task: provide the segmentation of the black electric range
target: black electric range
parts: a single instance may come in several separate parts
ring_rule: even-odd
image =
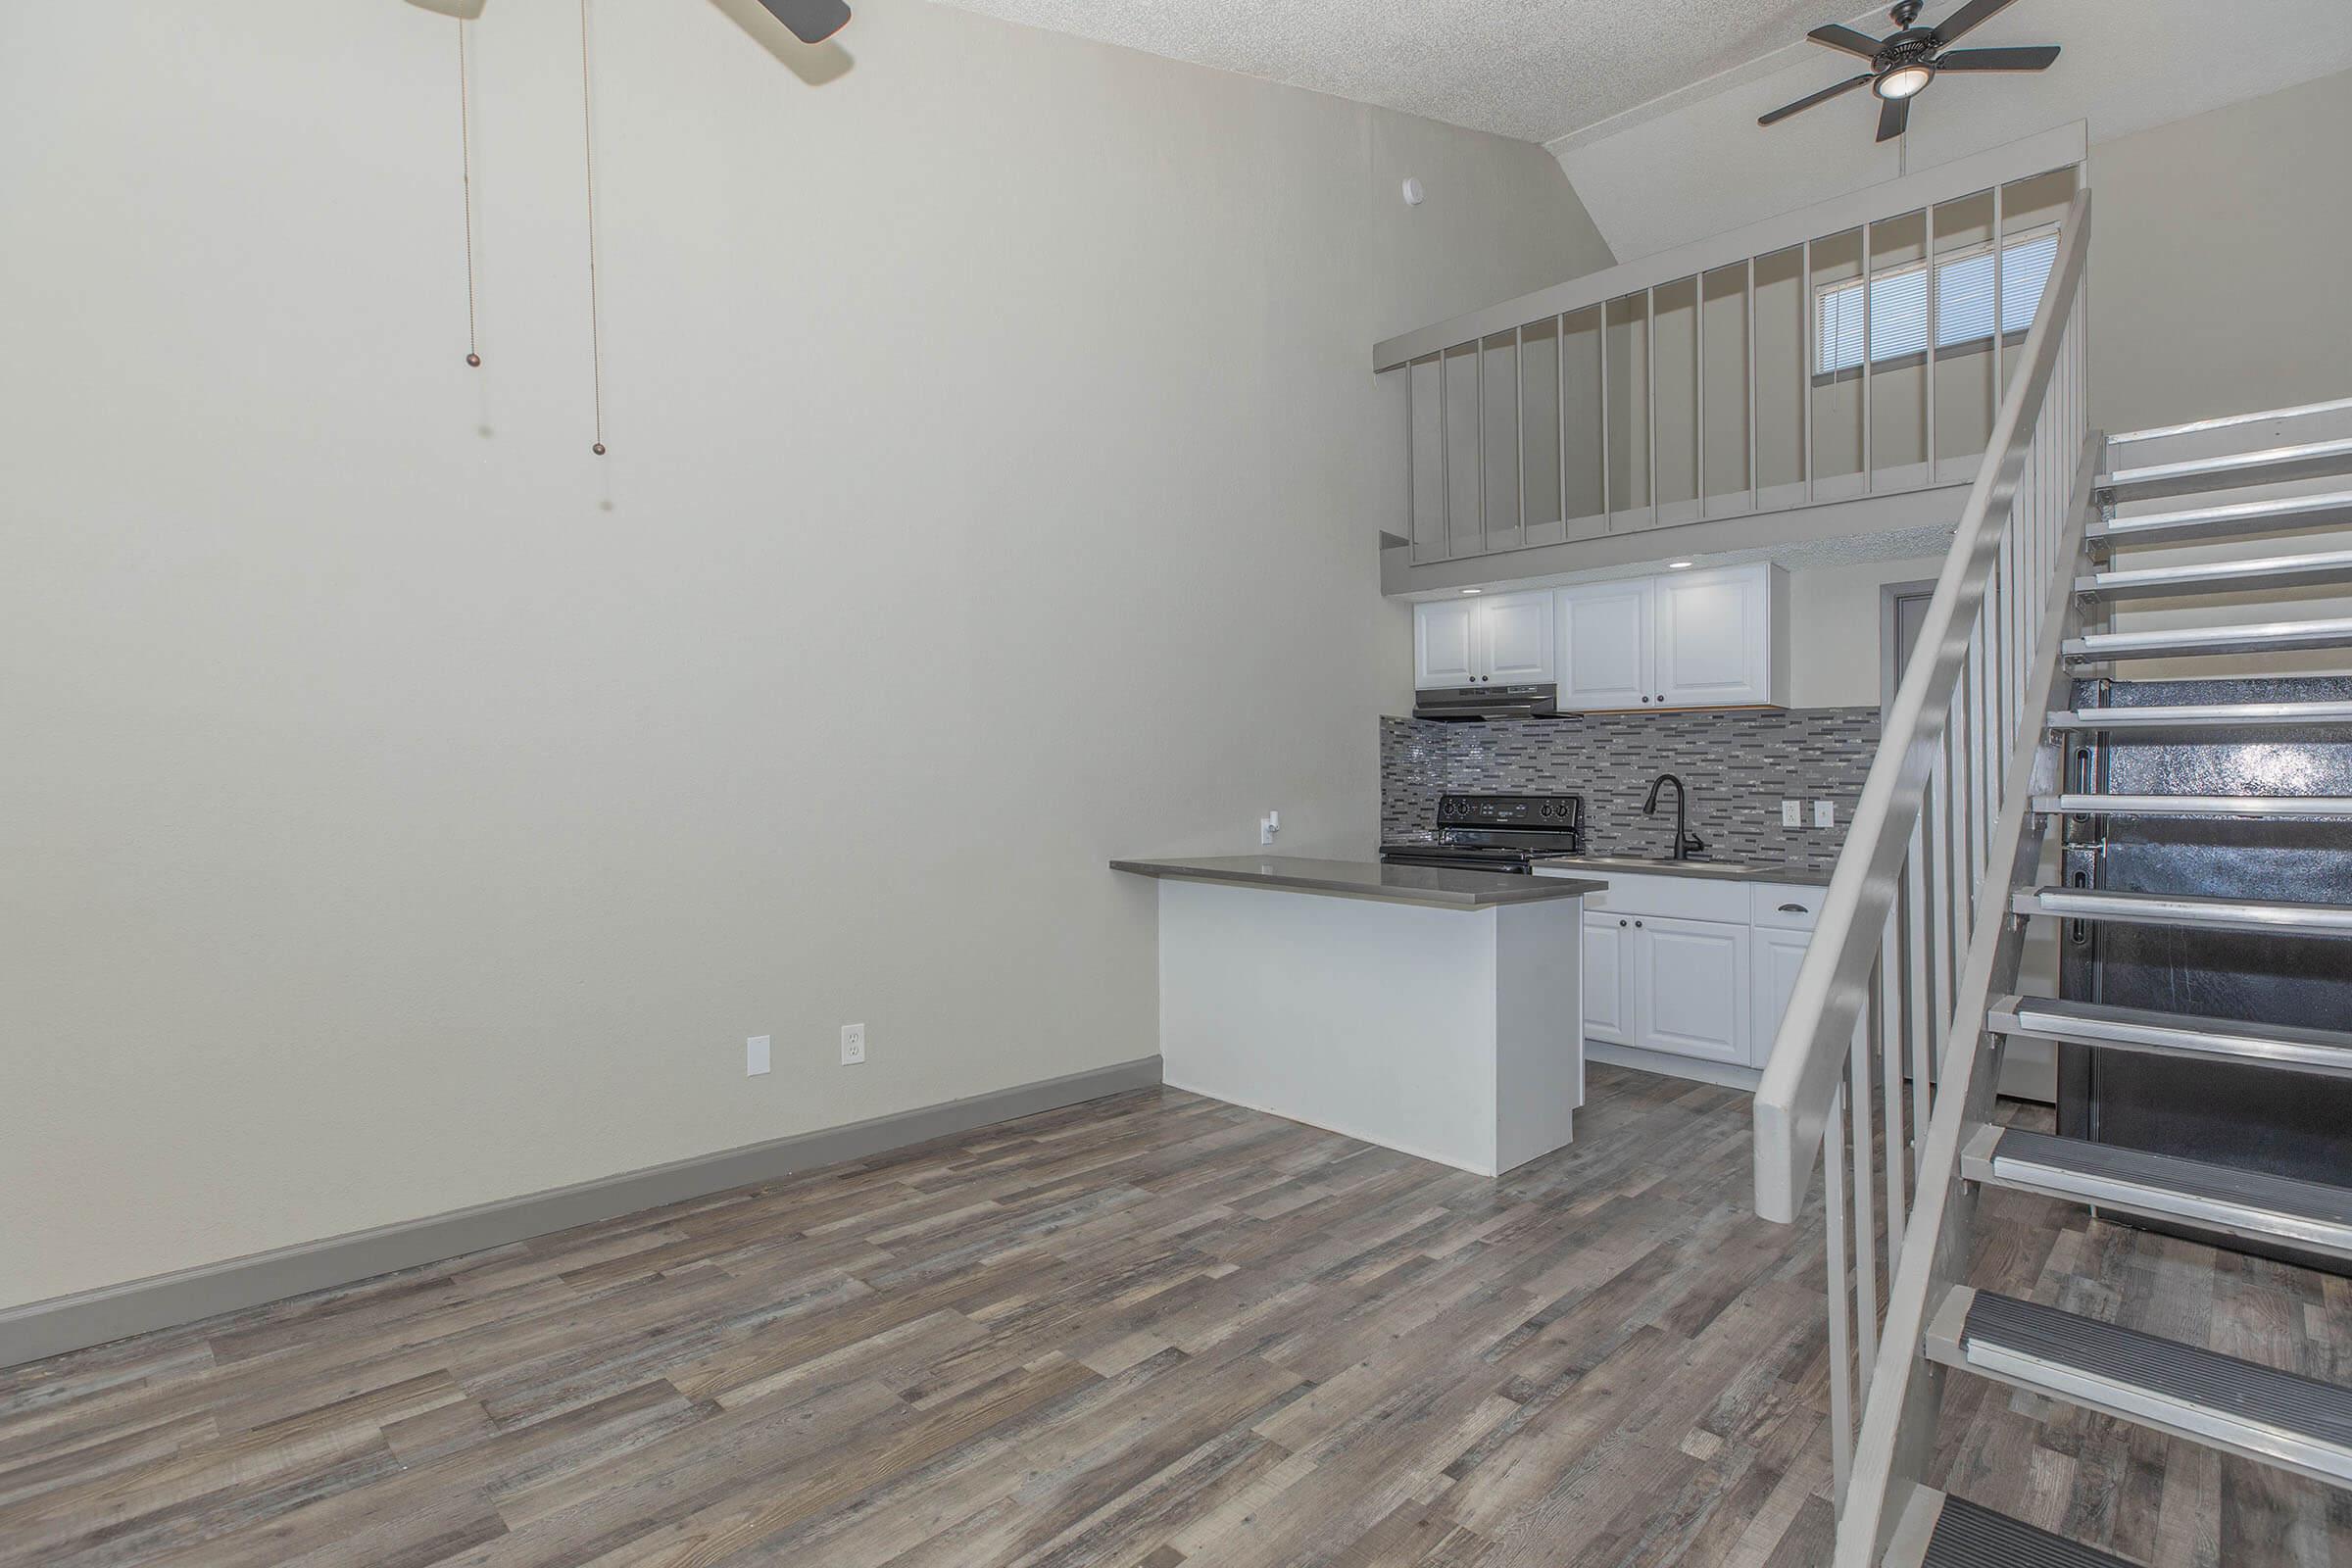
[[[1440,797],[1433,839],[1383,843],[1379,854],[1382,861],[1528,874],[1544,858],[1582,855],[1585,849],[1584,801],[1578,794],[1448,794]]]

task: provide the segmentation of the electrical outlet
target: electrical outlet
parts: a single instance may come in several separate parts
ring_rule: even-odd
[[[1264,846],[1272,846],[1280,829],[1280,818],[1278,810],[1269,810],[1259,823],[1259,845]]]
[[[862,1022],[843,1025],[841,1032],[841,1062],[846,1065],[864,1063],[866,1056],[865,1026]]]
[[[771,1049],[771,1036],[747,1037],[745,1070],[747,1076],[764,1075],[770,1071]]]
[[[1798,800],[1782,800],[1781,805],[1781,822],[1784,827],[1796,828],[1802,826],[1801,804]]]
[[[1836,809],[1834,802],[1826,800],[1815,800],[1814,805],[1814,827],[1819,828],[1833,828],[1836,824]]]

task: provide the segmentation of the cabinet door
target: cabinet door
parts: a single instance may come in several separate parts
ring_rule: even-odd
[[[1478,602],[1477,672],[1498,682],[1551,681],[1554,669],[1555,612],[1549,591],[1484,598]]]
[[[1767,1063],[1781,1023],[1787,1010],[1810,938],[1810,932],[1758,928],[1755,932],[1754,1016],[1751,1037],[1751,1064],[1760,1068]]]
[[[1582,1005],[1586,1037],[1623,1045],[1634,1041],[1628,967],[1631,931],[1630,918],[1601,914],[1587,914],[1584,925]]]
[[[1648,1050],[1743,1065],[1748,1065],[1750,931],[1747,926],[1638,915],[1632,930],[1633,992],[1638,1037],[1633,1043]]]
[[[1765,704],[1771,700],[1769,607],[1769,566],[1742,566],[1711,571],[1691,571],[1655,579],[1655,693],[1667,707]]]
[[[1653,650],[1653,582],[1647,578],[1566,587],[1558,592],[1557,655],[1560,707],[1581,710],[1639,709],[1655,705]]]
[[[1460,599],[1415,604],[1414,609],[1415,681],[1417,689],[1465,687],[1472,683],[1476,599]]]

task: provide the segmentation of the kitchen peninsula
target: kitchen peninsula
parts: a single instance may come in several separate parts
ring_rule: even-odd
[[[1195,859],[1111,861],[1112,869],[1159,879],[1160,1046],[1166,1083],[1290,1118],[1492,1177],[1567,1144],[1583,1094],[1582,977],[1583,899],[1606,888],[1602,881],[1424,866],[1248,856]]]

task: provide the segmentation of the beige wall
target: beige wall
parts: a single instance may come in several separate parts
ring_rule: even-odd
[[[591,459],[575,13],[495,2],[473,35],[482,354],[466,371],[452,24],[396,2],[10,6],[0,21],[0,429],[1,885],[0,1303],[20,1302],[1149,1054],[1156,1048],[1153,898],[1102,864],[1118,853],[1242,850],[1276,807],[1289,850],[1368,850],[1377,830],[1376,713],[1408,684],[1404,609],[1378,598],[1374,527],[1401,515],[1402,463],[1366,353],[1374,338],[1609,263],[1553,161],[1540,149],[904,0],[861,4],[839,79],[811,86],[737,23],[822,76],[749,1],[597,0],[599,198],[610,459]],[[870,1064],[833,1065],[847,1020],[870,1025]],[[743,1037],[774,1036],[775,1073],[743,1077]]]
[[[2334,151],[2352,145],[2352,73],[2343,73],[2098,146],[2092,153],[2091,379],[2093,421],[2114,432],[2352,396],[2352,296],[2341,275],[2352,249],[2352,187]],[[2119,629],[2352,616],[2352,595],[2313,588],[2263,600],[2237,596],[2148,605],[2117,613]],[[2341,651],[2306,655],[2145,662],[2131,668],[2135,678],[2197,677],[2282,671],[2344,672],[2352,669]],[[2133,554],[2132,566],[2250,553],[2247,542],[2223,546]],[[2266,547],[2278,553],[2352,548],[2352,534],[2285,536]]]
[[[2091,386],[2093,422],[2115,432],[2352,395],[2352,293],[2343,286],[2344,258],[2352,254],[2352,181],[2329,153],[2352,145],[2352,73],[2342,73],[2093,147],[2089,166],[2095,208],[2091,272]]]
[[[1880,629],[1885,585],[1933,580],[1940,573],[1942,558],[1927,557],[1798,569],[1789,574],[1790,659],[1790,699],[1792,707],[1878,707],[1882,701],[1883,639]]]

